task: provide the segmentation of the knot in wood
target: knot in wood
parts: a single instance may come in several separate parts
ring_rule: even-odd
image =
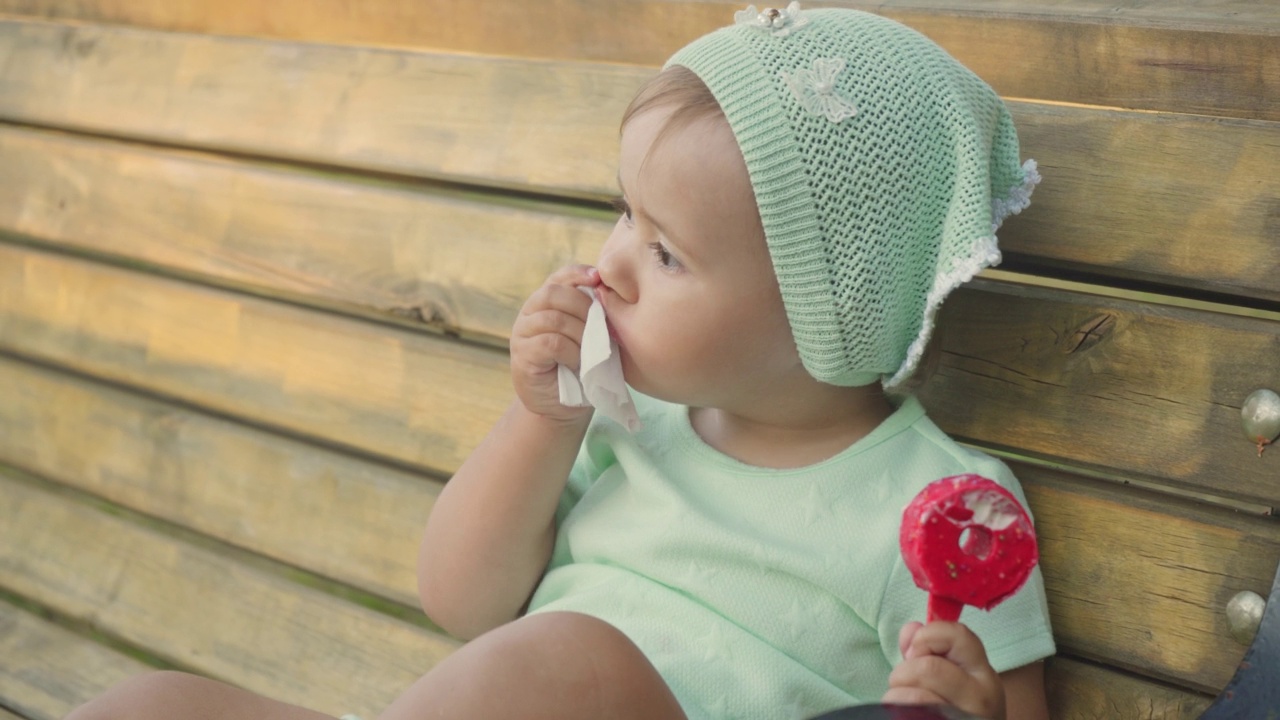
[[[1115,326],[1115,316],[1107,313],[1103,313],[1090,318],[1080,325],[1070,336],[1064,346],[1064,354],[1072,354],[1086,350],[1094,346],[1110,335]]]

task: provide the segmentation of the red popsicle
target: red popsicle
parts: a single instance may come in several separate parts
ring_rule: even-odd
[[[932,483],[919,493],[905,509],[900,532],[900,544],[905,563],[918,586],[930,593],[927,620],[957,621],[965,604],[989,610],[1015,593],[1025,582],[1039,557],[1033,526],[1026,512],[1010,492],[990,479],[974,474],[945,477]]]

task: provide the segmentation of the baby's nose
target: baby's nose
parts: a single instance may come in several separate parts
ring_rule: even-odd
[[[611,237],[602,250],[597,265],[601,284],[626,302],[634,302],[635,294],[635,259],[627,252],[626,245],[617,241],[617,237]]]

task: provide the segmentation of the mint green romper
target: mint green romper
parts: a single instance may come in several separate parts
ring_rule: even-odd
[[[925,618],[927,594],[915,587],[898,550],[898,528],[904,506],[929,482],[950,475],[976,472],[998,481],[1022,499],[1022,491],[1009,469],[995,458],[958,446],[929,420],[917,400],[909,398],[873,432],[833,458],[801,469],[777,470],[748,466],[711,449],[692,431],[687,408],[636,395],[644,429],[633,435],[612,421],[597,416],[588,431],[557,512],[557,539],[549,569],[532,599],[529,612],[572,611],[600,618],[628,636],[657,668],[691,720],[711,718],[801,719],[843,706],[876,701],[886,692],[889,672],[901,659],[896,640],[904,623]],[[967,607],[961,619],[983,639],[992,665],[1000,673],[1054,654],[1042,577],[1037,569],[1023,590],[990,613]]]

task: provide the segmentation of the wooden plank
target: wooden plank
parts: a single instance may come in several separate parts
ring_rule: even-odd
[[[1147,681],[1096,666],[1061,657],[1049,659],[1046,671],[1047,694],[1053,720],[1196,720],[1212,701],[1206,696]]]
[[[946,2],[888,2],[851,0],[828,3],[880,12],[927,33],[1008,96],[1280,120],[1274,100],[1280,92],[1280,68],[1272,51],[1280,18],[1274,3],[1256,1],[1150,3],[1079,0],[1067,3],[986,2],[979,9],[961,0]],[[733,12],[745,4],[736,0],[690,3],[677,0],[545,0],[539,4],[515,0],[492,0],[482,12],[460,12],[456,4],[433,0],[358,5],[346,0],[285,0],[264,4],[246,0],[207,4],[97,0],[69,4],[43,0],[1,0],[0,10],[42,17],[120,23],[187,32],[261,36],[317,42],[433,48],[493,54],[658,65],[676,49],[701,34],[730,23]]]
[[[953,295],[942,308],[943,352],[937,371],[919,395],[940,427],[957,437],[1059,461],[1154,477],[1223,495],[1279,506],[1275,480],[1280,469],[1280,453],[1259,454],[1241,430],[1240,405],[1256,388],[1280,386],[1276,360],[1280,355],[1280,315],[1248,318],[978,279]]]
[[[1280,181],[1270,169],[1280,165],[1280,124],[1070,108],[1011,102],[1025,157],[1036,157],[1043,179],[1028,210],[1001,228],[1000,240],[1009,262],[1070,268],[1105,277],[1152,282],[1280,302],[1280,257],[1275,251],[1280,224]]]
[[[86,641],[62,629],[0,603],[0,626],[6,629],[0,636],[0,646],[7,651],[0,655],[0,701],[24,713],[23,717],[0,709],[0,720],[47,720],[61,718],[72,708],[104,691],[113,684],[147,668],[132,659]],[[1049,698],[1055,720],[1194,720],[1209,703],[1208,698],[1062,657],[1051,659],[1047,672]]]
[[[511,400],[508,361],[503,353],[410,332],[61,257],[0,245],[0,346],[210,408],[438,472],[451,472],[479,441]]]
[[[1098,482],[1017,463],[1013,468],[1024,484],[1030,508],[1035,516],[1054,633],[1060,652],[1093,659],[1216,694],[1228,682],[1246,649],[1231,637],[1225,619],[1225,605],[1234,594],[1247,589],[1266,596],[1280,560],[1280,525],[1274,518],[1209,507],[1111,483]]]
[[[416,562],[417,543],[439,487],[434,481],[228,421],[0,357],[0,387],[7,388],[0,410],[0,461],[77,488],[124,506],[417,608]]]
[[[130,657],[80,636],[4,602],[0,602],[0,704],[18,714],[8,714],[0,707],[0,719],[57,720],[81,704],[99,695],[117,683],[148,670],[148,666]]]
[[[599,194],[614,185],[618,119],[633,93],[651,69],[595,64],[586,72],[575,72],[573,64],[274,43],[82,26],[66,26],[0,21],[0,49],[7,57],[0,65],[0,117],[17,121],[181,144],[358,167],[384,172],[524,187],[551,187],[569,194]]]
[[[505,356],[462,344],[39,252],[0,245],[0,348],[270,425],[444,473],[450,473],[487,431],[511,397]],[[942,364],[921,395],[941,426],[958,437],[1064,462],[1096,466],[1271,505],[1280,505],[1274,481],[1280,452],[1258,456],[1240,429],[1239,406],[1254,388],[1279,386],[1274,360],[1280,353],[1279,319],[1248,318],[985,281],[958,292],[944,307],[946,334]]]
[[[353,711],[370,718],[455,647],[456,643],[423,629],[286,580],[210,548],[190,544],[56,494],[36,483],[0,473],[0,491],[6,499],[0,510],[0,586],[194,670],[282,700],[334,714]]]
[[[112,501],[412,604],[416,603],[413,567],[416,544],[429,507],[429,494],[419,481],[276,438],[222,421],[20,363],[0,359],[0,386],[16,389],[0,407],[0,460]],[[1230,596],[1243,588],[1265,593],[1280,555],[1280,527],[1274,521],[1207,508],[1130,489],[1126,490],[1026,465],[1017,465],[1038,523],[1056,636],[1063,651],[1100,659],[1148,674],[1217,689],[1224,683],[1244,651],[1228,635],[1221,610]],[[1149,627],[1152,616],[1164,619],[1158,627]]]
[[[612,215],[556,212],[548,203],[506,203],[401,184],[370,182],[223,160],[191,153],[165,152],[53,133],[0,128],[0,227],[62,247],[111,254],[273,294],[341,307],[345,312],[410,318],[443,330],[505,346],[519,306],[553,269],[572,262],[593,262],[614,221]]]
[[[0,647],[6,650],[0,654],[0,699],[26,713],[33,720],[62,717],[69,708],[97,694],[115,682],[146,668],[128,659],[0,603]],[[1049,663],[1048,682],[1055,720],[1074,718],[1152,718],[1190,720],[1208,703],[1205,698],[1067,659],[1057,657]],[[31,684],[34,677],[39,694],[32,698],[25,686],[14,689],[18,683]],[[183,628],[172,628],[175,633],[185,632]]]
[[[592,262],[611,225],[605,213],[530,202],[521,204],[389,182],[375,182],[16,128],[0,128],[0,227],[64,246],[116,254],[259,289],[341,303],[349,312],[410,313],[447,328],[503,341],[522,299],[554,268],[571,261]],[[1274,124],[1110,112],[1014,103],[1029,154],[1038,158],[1045,178],[1029,210],[1006,224],[1001,237],[1011,265],[1060,266],[1101,276],[1149,281],[1280,302],[1280,258],[1271,250],[1280,179],[1266,169],[1280,163]],[[576,135],[585,151],[613,159],[615,133],[611,123]],[[520,142],[513,154],[528,153],[529,163],[575,172],[544,153],[544,146]],[[612,170],[583,183],[564,175],[561,191],[574,184],[603,195],[614,181]],[[477,146],[506,142],[503,137],[476,137]],[[396,144],[391,130],[384,137],[388,153]],[[1202,252],[1206,240],[1214,242],[1217,252]],[[353,158],[317,157],[340,163]]]

